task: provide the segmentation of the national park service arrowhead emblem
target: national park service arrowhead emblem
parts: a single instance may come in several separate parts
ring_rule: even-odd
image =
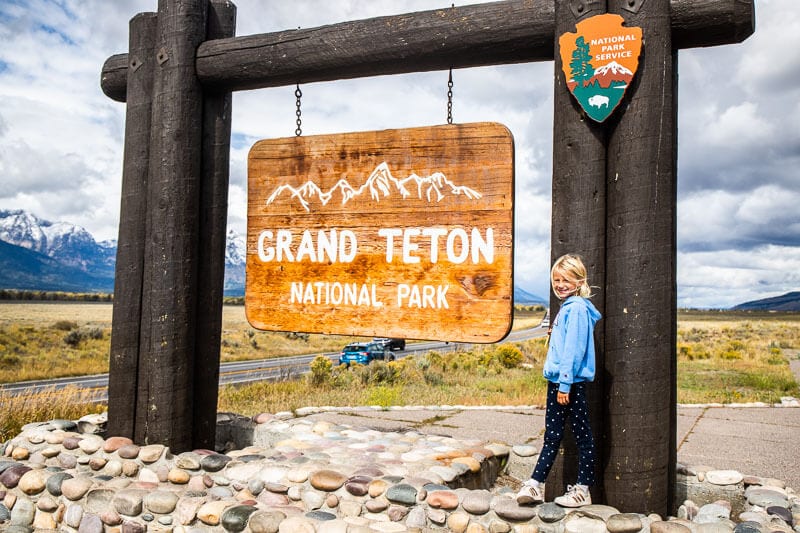
[[[570,91],[590,118],[597,122],[605,121],[621,101],[637,70],[642,43],[642,29],[638,27],[623,27],[624,17],[614,14],[604,14],[588,18],[576,24],[576,33],[566,32],[559,37],[560,55],[567,85]]]

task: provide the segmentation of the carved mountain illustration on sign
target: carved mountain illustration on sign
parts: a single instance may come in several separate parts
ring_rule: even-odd
[[[482,194],[469,187],[455,184],[439,171],[425,177],[421,177],[414,173],[403,179],[394,178],[387,163],[382,161],[371,173],[365,183],[356,188],[345,179],[341,179],[332,187],[325,192],[311,180],[298,187],[287,184],[277,186],[265,202],[268,206],[285,193],[298,200],[306,211],[311,211],[310,204],[316,198],[324,207],[338,194],[343,205],[367,192],[375,202],[391,196],[396,192],[404,199],[413,196],[430,202],[440,202],[447,194],[462,195],[470,199],[480,199]]]
[[[620,103],[636,72],[642,44],[642,29],[637,27],[623,27],[623,17],[615,14],[605,14],[589,18],[576,24],[576,33],[567,32],[559,38],[559,43],[562,66],[568,88],[589,117],[598,122],[606,120]]]

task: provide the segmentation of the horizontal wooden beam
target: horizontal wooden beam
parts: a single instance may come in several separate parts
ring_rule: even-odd
[[[310,28],[206,41],[197,49],[196,68],[198,77],[204,88],[223,91],[234,91],[382,75],[552,60],[554,52],[555,15],[553,2],[538,0],[511,0],[505,1],[388,16]],[[671,0],[672,45],[677,49],[738,43],[753,33],[755,20],[754,0]],[[128,60],[127,53],[110,56],[102,68],[101,86],[105,94],[114,100],[125,101]]]

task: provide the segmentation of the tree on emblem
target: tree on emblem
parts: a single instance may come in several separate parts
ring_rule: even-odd
[[[585,41],[583,36],[579,36],[575,41],[576,47],[572,54],[572,59],[570,63],[571,73],[573,80],[577,83],[579,87],[584,87],[588,81],[594,76],[594,69],[591,63],[592,55],[591,57],[589,46]]]

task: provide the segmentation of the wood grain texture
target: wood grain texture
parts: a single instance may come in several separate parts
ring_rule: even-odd
[[[555,17],[553,3],[528,0],[511,0],[346,22],[321,27],[212,40],[202,43],[197,52],[197,74],[203,86],[232,91],[370,76],[490,65],[553,60]],[[755,28],[754,0],[671,0],[671,27],[675,49],[738,43],[750,36]],[[127,54],[117,54],[108,58],[102,67],[101,86],[106,95],[117,101],[125,101]]]
[[[494,342],[504,337],[510,328],[513,302],[513,139],[504,125],[480,123],[278,139],[259,141],[251,150],[248,163],[248,243],[246,308],[249,322],[259,329],[354,335],[369,335],[474,342]],[[295,260],[301,248],[302,232],[308,230],[313,237],[351,231],[357,244],[337,251],[336,261],[304,253],[301,261],[287,259],[263,261],[259,256],[259,235],[268,230],[274,235],[263,240],[262,251],[277,243],[277,230],[291,231],[290,255]],[[490,227],[493,235],[492,253],[484,252],[460,261],[464,234],[472,241],[474,231],[487,242]],[[400,234],[390,242],[379,230],[420,231],[407,242],[419,246],[408,254],[419,262],[404,262]],[[336,283],[357,288],[361,303],[337,298]],[[321,283],[303,291],[302,299],[292,292],[293,283]],[[444,233],[435,240],[421,233],[428,227]],[[448,257],[447,241],[452,231],[454,244]],[[326,204],[320,201],[320,192],[332,194]],[[352,253],[352,260],[342,260],[341,252]],[[432,184],[425,181],[432,176],[439,178]],[[364,190],[352,195],[349,188]],[[397,183],[406,179],[405,190]],[[457,187],[468,187],[476,194]],[[419,186],[412,176],[421,178]]]

